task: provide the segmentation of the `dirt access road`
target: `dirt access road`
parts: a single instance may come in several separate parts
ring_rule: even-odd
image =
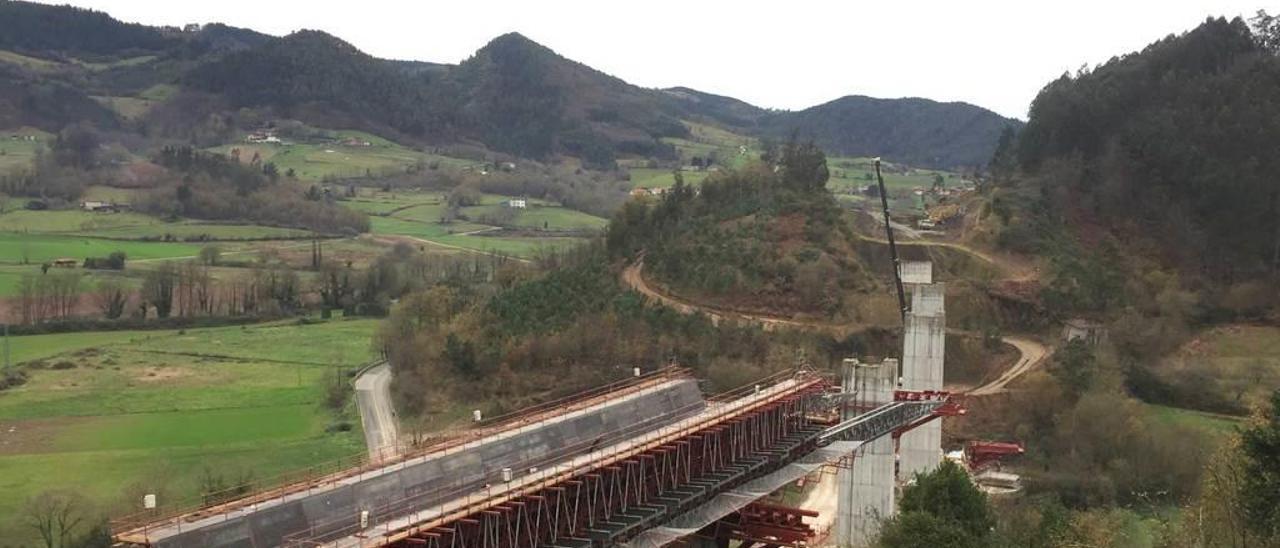
[[[643,277],[643,257],[626,268],[621,275],[623,283],[645,296],[685,314],[700,312],[706,315],[715,323],[726,320],[748,321],[761,324],[765,329],[784,327],[821,330],[831,332],[850,332],[871,327],[866,325],[811,322],[754,314],[726,311],[690,302],[662,292],[650,285]],[[983,396],[1004,392],[1009,383],[1040,364],[1050,352],[1049,348],[1030,338],[1019,336],[1006,336],[1001,340],[1017,349],[1020,355],[1015,365],[1004,372],[996,379],[965,392],[972,396]]]

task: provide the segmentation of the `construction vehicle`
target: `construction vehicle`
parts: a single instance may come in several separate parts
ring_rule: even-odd
[[[1025,454],[1025,446],[1021,443],[999,442],[990,441],[974,440],[968,442],[964,449],[964,459],[966,467],[975,475],[989,468],[994,467],[998,469],[1002,458]]]
[[[937,225],[945,223],[964,214],[965,210],[963,205],[952,203],[940,204],[932,207],[927,210],[928,220]]]

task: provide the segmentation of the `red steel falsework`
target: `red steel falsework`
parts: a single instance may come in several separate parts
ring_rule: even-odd
[[[504,501],[386,537],[386,541],[367,545],[422,546],[438,548],[504,548],[547,546],[583,546],[607,544],[639,532],[649,525],[645,517],[657,515],[665,501],[729,476],[746,462],[757,460],[800,432],[817,430],[806,416],[812,397],[825,389],[825,382],[815,377],[798,384],[795,390],[734,415],[718,418],[599,463],[591,468],[548,481]]]
[[[725,518],[710,527],[713,539],[720,545],[727,545],[729,540],[735,540],[741,542],[739,548],[751,548],[758,545],[765,547],[792,547],[801,546],[813,538],[816,533],[812,527],[804,522],[804,518],[815,518],[819,516],[818,512],[796,508],[756,502]]]

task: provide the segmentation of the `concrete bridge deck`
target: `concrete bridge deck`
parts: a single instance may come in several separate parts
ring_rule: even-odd
[[[259,496],[131,529],[115,537],[124,544],[165,548],[187,546],[235,547],[358,548],[392,546],[495,548],[502,546],[592,547],[629,543],[633,546],[656,546],[685,533],[692,524],[718,519],[761,496],[766,488],[845,456],[864,441],[909,430],[932,419],[947,402],[946,392],[895,393],[895,401],[857,418],[833,425],[820,418],[831,405],[826,378],[801,370],[778,375],[711,400],[704,400],[695,380],[685,375],[660,375],[633,382],[582,401],[547,407],[507,428],[485,431],[469,440],[387,464],[373,466],[272,496]]]
[[[821,379],[814,377],[803,379],[786,379],[738,399],[710,403],[699,412],[670,425],[623,439],[617,442],[542,468],[534,473],[472,491],[458,493],[448,500],[433,506],[420,506],[406,500],[401,508],[409,512],[374,527],[360,529],[357,525],[345,527],[346,533],[330,541],[317,540],[331,535],[319,530],[313,539],[294,538],[287,541],[285,546],[339,548],[361,548],[391,545],[448,522],[451,517],[458,517],[501,505],[544,486],[557,484],[589,470],[612,465],[645,450],[680,438],[690,432],[708,427],[732,418],[744,412],[821,383]]]
[[[115,539],[125,545],[164,547],[197,546],[224,547],[255,546],[280,546],[286,533],[315,529],[320,525],[356,518],[361,512],[387,507],[396,501],[443,502],[435,500],[500,482],[505,468],[522,477],[528,472],[527,462],[552,464],[628,436],[640,435],[701,411],[706,405],[694,380],[681,370],[665,370],[661,373],[615,385],[609,390],[534,410],[498,426],[472,432],[466,437],[393,462],[372,464],[307,483],[287,486],[225,504],[152,521],[117,532]],[[375,515],[375,523],[393,516]]]

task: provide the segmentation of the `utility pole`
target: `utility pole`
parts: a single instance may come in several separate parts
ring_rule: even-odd
[[[900,315],[905,329],[905,317],[908,308],[900,270],[900,263],[890,219],[889,208],[887,201],[887,192],[881,170],[881,161],[878,156],[874,161],[882,205],[885,228],[892,261],[893,273],[900,310]]]
[[[11,366],[10,355],[9,325],[5,322],[3,329],[3,335],[4,339],[3,343],[4,361],[4,368],[6,372],[9,371]]]

